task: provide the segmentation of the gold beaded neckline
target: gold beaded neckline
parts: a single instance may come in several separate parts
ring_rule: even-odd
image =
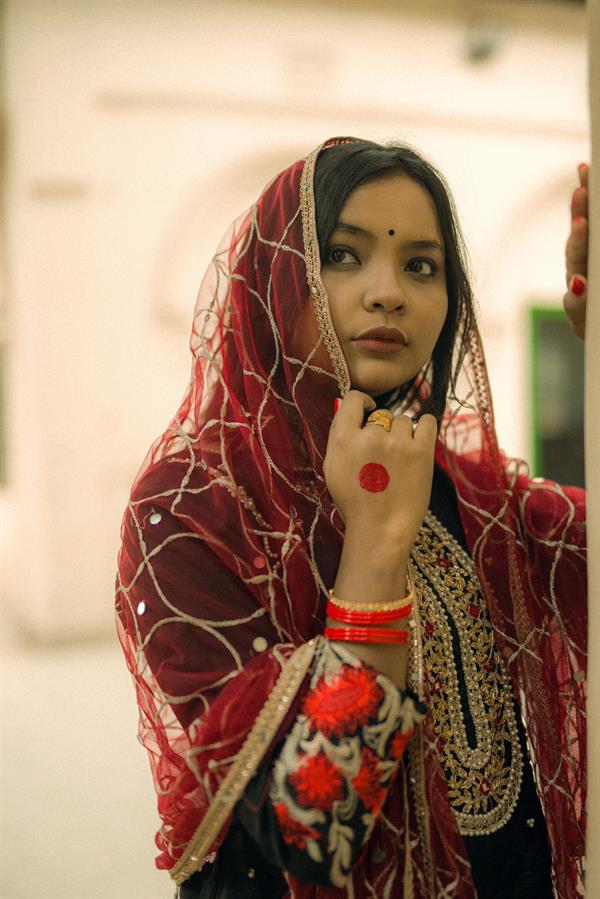
[[[436,517],[428,512],[415,544],[412,555],[415,586],[418,595],[423,637],[423,657],[430,714],[433,718],[437,752],[448,784],[448,797],[462,835],[473,836],[493,833],[506,824],[514,811],[522,783],[523,757],[518,734],[512,688],[494,639],[493,629],[479,585],[472,560]]]

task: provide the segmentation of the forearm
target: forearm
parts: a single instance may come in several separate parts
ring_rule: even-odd
[[[365,528],[359,529],[347,528],[342,554],[334,587],[335,596],[354,602],[385,602],[400,599],[407,594],[407,567],[411,548],[403,538],[386,534],[381,528]],[[368,643],[349,643],[343,644],[363,661],[385,674],[399,688],[405,688],[409,646]],[[377,626],[392,629],[403,627],[405,623],[393,622]],[[339,627],[339,623],[327,617],[326,627]]]

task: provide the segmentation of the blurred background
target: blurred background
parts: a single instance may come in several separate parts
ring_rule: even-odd
[[[229,221],[253,201],[270,177],[330,135],[406,140],[422,150],[445,174],[453,190],[469,247],[501,443],[508,453],[527,459],[534,473],[582,484],[582,349],[560,312],[564,283],[563,254],[578,163],[589,158],[585,7],[575,0],[328,0],[220,0],[5,0],[2,9],[2,229],[0,237],[0,559],[2,678],[2,808],[0,897],[11,899],[160,899],[174,893],[167,875],[154,870],[155,803],[145,753],[136,741],[137,716],[133,691],[113,629],[113,590],[120,522],[131,482],[151,441],[166,425],[185,390],[190,366],[188,339],[196,290],[209,259]]]

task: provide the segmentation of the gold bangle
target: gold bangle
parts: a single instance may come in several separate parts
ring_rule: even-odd
[[[347,611],[384,612],[398,610],[404,608],[414,602],[414,590],[407,572],[407,579],[408,593],[400,600],[380,602],[372,602],[366,603],[358,601],[353,601],[343,600],[335,596],[333,587],[328,591],[330,602],[334,605]]]

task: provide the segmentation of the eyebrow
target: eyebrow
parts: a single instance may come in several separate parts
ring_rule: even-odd
[[[437,239],[422,239],[420,240],[408,241],[403,244],[403,247],[414,249],[431,249],[439,251],[444,256],[444,247]],[[332,233],[339,231],[359,236],[363,236],[368,238],[373,239],[373,234],[367,230],[359,226],[344,222],[338,221],[335,226]]]

